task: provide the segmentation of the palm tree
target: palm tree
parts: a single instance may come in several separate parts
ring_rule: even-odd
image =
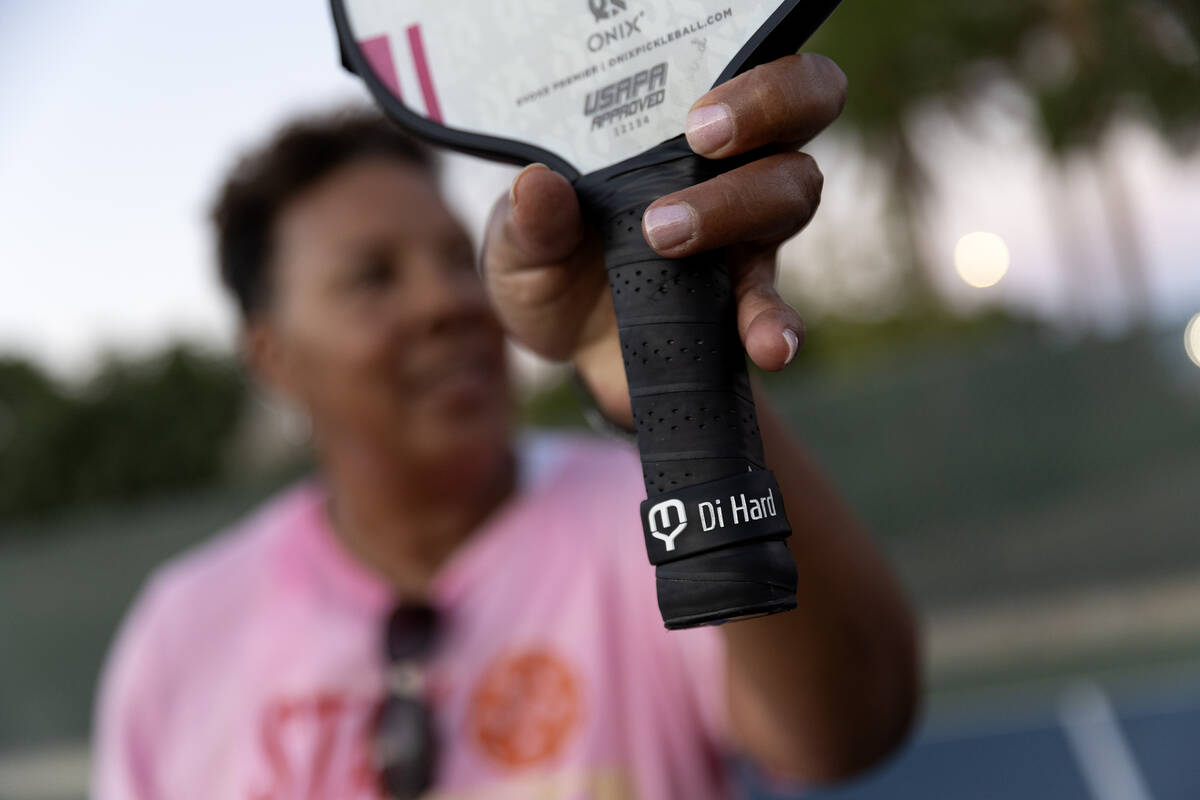
[[[955,112],[968,112],[998,80],[1018,86],[1030,100],[1045,149],[1060,165],[1082,152],[1097,165],[1114,246],[1134,321],[1143,319],[1149,306],[1145,264],[1137,222],[1122,168],[1107,140],[1117,120],[1144,119],[1180,152],[1192,151],[1200,140],[1200,7],[1191,0],[931,0],[908,4],[848,0],[816,37],[811,48],[835,56],[850,77],[853,90],[843,118],[858,131],[869,152],[888,167],[893,209],[907,221],[908,241],[896,243],[907,251],[913,300],[919,305],[934,298],[928,265],[920,254],[919,213],[930,187],[912,132],[913,114],[933,101]],[[1061,251],[1077,251],[1067,242]]]

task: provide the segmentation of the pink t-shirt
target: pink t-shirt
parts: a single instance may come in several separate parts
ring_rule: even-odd
[[[702,800],[729,795],[722,754],[727,735],[724,644],[715,628],[666,632],[656,605],[653,567],[646,561],[637,510],[644,493],[637,455],[627,447],[592,438],[535,434],[520,441],[521,490],[451,556],[433,582],[432,600],[442,614],[439,649],[428,665],[429,694],[440,745],[436,788],[428,797],[441,799]],[[161,569],[146,586],[120,631],[103,678],[96,717],[95,800],[253,800],[378,798],[367,752],[372,716],[384,691],[383,622],[392,604],[388,586],[344,551],[324,518],[324,489],[314,480],[286,491],[232,531]]]

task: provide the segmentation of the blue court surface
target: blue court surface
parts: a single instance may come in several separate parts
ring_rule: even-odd
[[[750,795],[753,800],[917,800],[1200,800],[1200,686],[1151,687],[1132,696],[1110,695],[1096,683],[1079,683],[1065,687],[1035,707],[994,708],[987,716],[925,724],[906,748],[886,764],[862,778],[838,788],[804,793],[757,785]]]

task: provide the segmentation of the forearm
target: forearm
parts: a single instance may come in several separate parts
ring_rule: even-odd
[[[841,779],[876,762],[899,743],[910,726],[918,705],[919,673],[916,626],[906,600],[880,553],[828,481],[820,474],[757,381],[753,382],[767,464],[779,483],[793,533],[788,542],[799,572],[798,607],[793,612],[725,624],[721,629],[728,642],[730,713],[737,746],[774,772],[814,781]],[[631,427],[629,400],[615,337],[577,355],[574,364],[604,413],[617,424]]]
[[[757,383],[755,389],[767,463],[778,480],[793,533],[788,541],[799,573],[798,608],[792,612],[727,624],[721,628],[728,644],[731,720],[739,746],[773,771],[813,781],[838,779],[866,768],[892,750],[903,738],[912,721],[918,701],[919,673],[915,626],[910,610],[885,561],[829,483],[821,476]]]

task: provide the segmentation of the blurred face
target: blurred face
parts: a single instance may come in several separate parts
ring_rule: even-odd
[[[355,160],[329,174],[284,208],[276,224],[270,308],[249,330],[254,361],[268,380],[300,403],[312,418],[314,433],[321,448],[355,448],[377,459],[414,466],[474,458],[507,446],[510,416],[503,333],[486,299],[470,239],[443,202],[431,176],[395,158],[373,157]]]

